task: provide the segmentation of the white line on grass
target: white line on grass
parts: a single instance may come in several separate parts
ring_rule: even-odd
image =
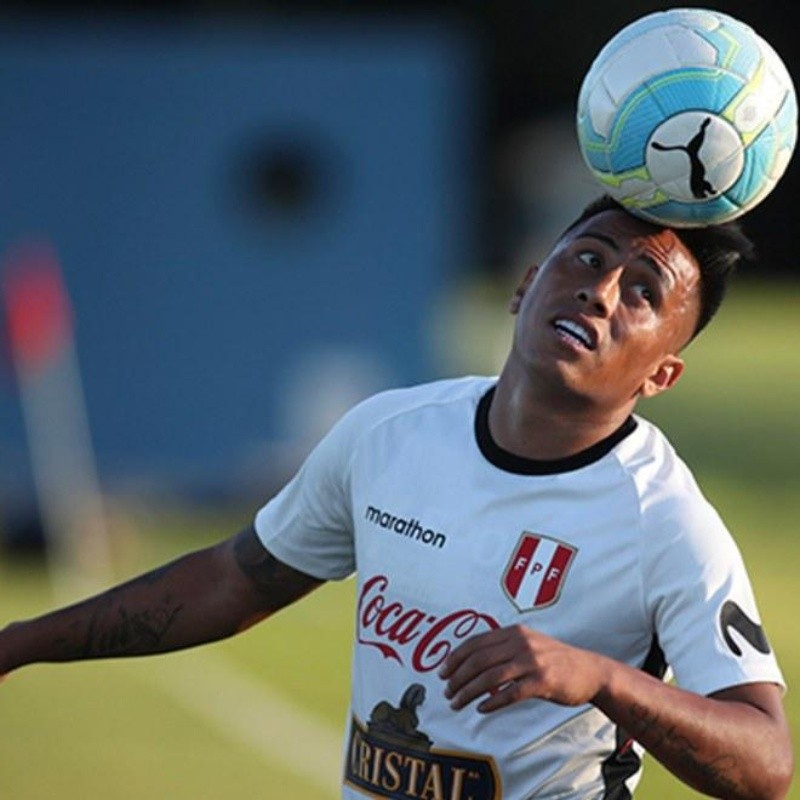
[[[158,659],[153,668],[131,670],[140,679],[146,675],[148,684],[154,678],[159,687],[184,708],[209,722],[230,739],[246,747],[272,764],[279,766],[331,798],[338,797],[340,789],[342,733],[249,676],[220,654],[207,650],[202,656],[175,654]]]

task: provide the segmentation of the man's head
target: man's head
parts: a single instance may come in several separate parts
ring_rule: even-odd
[[[729,280],[738,265],[754,258],[754,244],[743,231],[739,223],[735,221],[719,225],[696,228],[673,229],[697,260],[700,271],[700,301],[698,317],[692,338],[696,337],[706,326],[717,312],[724,298]],[[602,195],[587,205],[575,221],[564,231],[564,235],[585,220],[607,210],[624,210],[623,206],[608,195]]]
[[[638,397],[651,397],[671,387],[684,370],[680,352],[713,315],[724,293],[725,280],[736,263],[752,252],[752,246],[736,226],[688,231],[659,227],[632,215],[608,197],[591,204],[560,238],[543,264],[531,268],[514,295],[511,309],[518,316],[508,370],[522,377],[536,375],[536,386],[552,392],[560,407],[571,401],[613,415],[630,409]]]

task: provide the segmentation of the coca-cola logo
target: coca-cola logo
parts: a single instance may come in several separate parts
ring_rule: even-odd
[[[383,575],[376,575],[364,583],[358,602],[358,642],[363,645],[377,648],[385,658],[393,659],[403,666],[409,663],[418,672],[428,672],[439,667],[459,641],[478,633],[500,627],[499,623],[490,615],[468,608],[457,610],[442,616],[437,616],[415,607],[407,607],[395,600],[390,600],[387,594],[389,579]]]

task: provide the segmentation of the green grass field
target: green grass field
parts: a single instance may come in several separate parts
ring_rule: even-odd
[[[0,800],[97,800],[277,798],[284,800],[322,800],[335,796],[339,738],[346,712],[353,599],[352,582],[325,587],[271,621],[231,641],[166,657],[26,668],[0,686]],[[800,287],[741,284],[710,330],[687,350],[688,371],[671,395],[638,410],[663,424],[732,528],[749,564],[764,621],[791,688],[786,702],[796,742],[800,741],[800,636],[793,616],[797,608],[795,573],[800,564],[797,518],[800,507],[800,362],[796,348]],[[125,525],[138,533],[120,548],[119,578],[128,576],[225,535],[247,522],[251,508],[239,514],[205,517],[129,512]],[[0,560],[0,624],[44,611],[54,602],[42,569]],[[496,368],[493,359],[507,337],[508,325],[494,302],[488,311],[469,311],[475,329],[497,331],[498,347],[484,337],[467,367],[476,373]],[[682,787],[649,758],[637,798],[679,800],[700,796]],[[797,782],[789,797],[800,799]]]

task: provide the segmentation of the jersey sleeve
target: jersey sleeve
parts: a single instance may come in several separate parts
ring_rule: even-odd
[[[785,686],[777,661],[763,629],[750,581],[738,547],[715,510],[699,493],[677,505],[666,503],[654,514],[656,518],[648,532],[643,576],[645,599],[661,648],[679,686],[704,695],[739,684],[764,681]]]
[[[256,513],[254,524],[256,533],[266,548],[277,558],[295,568],[322,580],[343,579],[355,570],[352,518],[349,487],[349,473],[352,454],[359,428],[360,408],[356,407],[345,415],[317,445],[288,484]]]

